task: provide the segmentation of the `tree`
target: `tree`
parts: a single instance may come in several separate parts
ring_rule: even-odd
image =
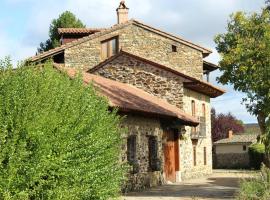
[[[79,20],[81,19],[77,19],[75,15],[69,11],[66,11],[60,15],[57,19],[52,20],[52,22],[49,29],[49,39],[43,43],[40,43],[40,48],[39,46],[38,51],[39,53],[50,50],[51,49],[60,46],[60,40],[58,32],[58,28],[85,28],[85,25]]]
[[[249,112],[257,117],[262,134],[266,134],[266,124],[270,111],[270,66],[270,15],[268,9],[263,9],[262,12],[250,14],[249,15],[242,12],[238,12],[232,15],[227,27],[227,32],[216,36],[215,41],[217,45],[217,51],[221,54],[220,69],[223,74],[218,79],[219,82],[223,84],[232,84],[235,90],[240,91],[246,94],[246,98],[243,99],[247,109]]]
[[[22,66],[13,71],[8,59],[0,63],[0,173],[0,199],[28,200],[33,199],[78,199],[103,200],[118,196],[123,177],[123,167],[119,161],[121,144],[121,137],[120,120],[115,111],[108,111],[108,102],[97,94],[92,86],[85,87],[80,77],[71,80],[66,74],[60,73],[53,68],[51,63],[47,63],[43,66]]]
[[[212,137],[212,141],[214,142],[218,140],[223,139],[228,137],[228,131],[231,130],[235,133],[243,133],[244,131],[243,123],[230,113],[226,114],[216,114],[216,113],[215,109],[211,109],[211,115]]]

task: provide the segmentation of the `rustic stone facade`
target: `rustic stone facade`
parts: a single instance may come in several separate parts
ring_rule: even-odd
[[[179,140],[179,161],[180,169],[176,173],[176,181],[198,177],[210,174],[212,171],[212,149],[211,134],[210,111],[210,97],[184,88],[183,83],[184,78],[170,71],[156,67],[151,62],[147,62],[125,55],[121,55],[97,69],[92,73],[124,83],[129,84],[141,89],[150,94],[158,97],[182,109],[187,113],[191,114],[191,102],[193,99],[196,103],[196,117],[203,116],[202,104],[205,104],[205,119],[206,133],[203,137],[195,139],[191,137],[191,128],[187,126],[185,127],[180,124],[176,128],[180,134],[184,128],[187,132],[181,135]],[[106,34],[100,34],[100,36],[69,48],[64,51],[65,59],[65,65],[68,67],[75,67],[85,69],[92,69],[103,61],[101,57],[101,42],[114,37],[118,37],[119,49],[160,64],[195,78],[199,79],[203,79],[203,52],[166,37],[133,24],[129,24]],[[123,122],[123,126],[127,127],[128,133],[125,137],[126,141],[130,135],[136,135],[136,154],[138,167],[138,171],[130,173],[128,181],[124,189],[126,191],[133,190],[137,190],[161,184],[165,182],[163,168],[154,171],[149,168],[149,146],[148,142],[149,136],[155,136],[158,140],[158,157],[162,166],[164,166],[163,137],[165,131],[163,130],[160,119],[147,117],[137,116],[128,114]],[[123,161],[127,161],[127,144],[123,144]],[[176,51],[172,49],[172,45],[176,46]],[[196,156],[196,165],[193,163]],[[194,153],[194,146],[197,151]]]
[[[186,113],[192,114],[191,101],[194,100],[195,102],[195,109],[196,117],[203,116],[203,112],[202,105],[205,104],[205,118],[206,132],[205,136],[201,137],[197,139],[191,139],[192,128],[187,126],[185,127],[186,131],[186,139],[180,142],[180,161],[181,165],[180,167],[182,180],[204,176],[212,173],[212,151],[211,128],[211,119],[210,115],[211,109],[210,102],[210,98],[205,95],[186,89],[184,89],[184,94],[183,98],[184,106],[183,108]],[[194,166],[194,154],[193,149],[194,145],[196,148],[196,166]],[[206,148],[206,166],[204,160],[205,153],[203,148]]]
[[[95,66],[101,62],[101,42],[113,37],[118,37],[119,44],[119,48],[134,54],[170,67],[188,75],[201,79],[203,78],[203,57],[202,52],[171,39],[165,37],[151,31],[145,29],[134,24],[130,24],[128,25],[109,33],[72,47],[65,50],[65,64],[69,67],[75,67],[89,69]],[[177,46],[177,52],[172,52],[172,45]]]
[[[165,182],[164,181],[162,170],[158,171],[154,171],[150,169],[149,156],[149,148],[148,144],[149,136],[156,136],[158,143],[158,157],[162,163],[163,161],[162,141],[163,131],[161,125],[160,120],[156,118],[152,118],[144,117],[136,115],[127,115],[123,122],[122,121],[123,126],[127,129],[127,134],[123,136],[125,142],[129,136],[134,135],[136,136],[136,148],[137,146],[136,157],[138,162],[138,166],[139,170],[136,173],[132,173],[132,168],[127,181],[123,189],[125,191],[136,190],[140,190],[145,188],[160,185]],[[124,142],[122,147],[123,153],[122,161],[127,162],[127,144],[128,143]]]
[[[121,56],[113,60],[95,71],[94,74],[100,75],[104,77],[125,83],[130,84],[147,92],[162,99],[166,100],[170,103],[180,108],[184,107],[183,106],[183,83],[182,78],[178,76],[171,72],[166,71],[158,68],[148,63],[137,60],[126,55],[121,55]]]
[[[191,139],[191,127],[185,127],[186,131],[184,138],[179,141],[180,157],[180,170],[178,173],[178,181],[207,175],[212,173],[212,144],[211,140],[210,105],[210,98],[205,95],[183,88],[183,79],[173,73],[144,62],[137,60],[126,55],[122,55],[117,58],[112,60],[101,67],[96,69],[95,74],[103,76],[110,79],[130,84],[158,97],[166,100],[170,103],[177,106],[182,109],[187,113],[191,114],[191,102],[193,99],[196,103],[196,116],[203,116],[202,104],[205,104],[205,114],[206,134],[204,138],[199,138],[196,144],[196,166],[194,166],[193,155],[194,155],[193,150],[194,143]],[[206,147],[206,158],[204,158],[204,153]],[[204,159],[206,159],[206,164],[205,163]]]

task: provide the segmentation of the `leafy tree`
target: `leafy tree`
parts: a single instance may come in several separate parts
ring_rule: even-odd
[[[222,59],[220,62],[220,70],[224,73],[218,79],[219,82],[223,84],[233,84],[235,90],[243,92],[247,95],[243,100],[249,112],[257,117],[262,134],[266,133],[266,122],[270,112],[270,53],[270,15],[268,9],[263,9],[262,12],[250,14],[249,15],[242,12],[238,12],[232,15],[228,25],[226,33],[217,35],[215,39],[217,46],[217,50],[220,54]]]
[[[60,46],[60,39],[58,33],[58,28],[85,28],[85,25],[78,19],[77,19],[75,15],[69,11],[65,11],[65,12],[61,14],[58,18],[53,20],[50,26],[49,31],[49,39],[43,43],[41,43],[39,49],[38,47],[38,52],[40,53],[51,49],[56,47]]]
[[[231,130],[235,133],[242,133],[244,132],[244,128],[243,123],[230,113],[226,114],[216,114],[216,113],[215,109],[211,109],[211,115],[212,137],[212,141],[214,142],[218,140],[223,139],[228,137],[228,131]]]
[[[65,73],[60,73],[53,68],[51,63],[47,63],[43,66],[22,66],[12,71],[10,62],[7,60],[0,62],[0,170],[0,199],[6,200],[55,199],[78,199],[103,200],[115,197],[119,194],[120,186],[123,179],[123,168],[119,161],[121,138],[120,120],[115,111],[108,111],[108,102],[97,94],[92,86],[85,87],[80,77],[71,80]]]

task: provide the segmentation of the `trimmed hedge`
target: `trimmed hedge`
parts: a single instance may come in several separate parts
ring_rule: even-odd
[[[260,169],[262,162],[263,164],[265,153],[265,145],[260,143],[255,143],[257,144],[251,144],[253,145],[249,146],[249,153],[250,163],[250,167],[258,170],[259,169]]]
[[[124,170],[119,161],[122,142],[121,135],[123,131],[120,127],[120,120],[115,111],[109,112],[107,100],[97,95],[92,85],[85,87],[82,80],[78,77],[72,80],[65,74],[55,70],[50,62],[42,66],[22,66],[13,71],[8,60],[0,62],[0,191],[0,199],[7,200],[39,200],[63,200],[67,199],[78,200],[84,199],[95,200],[104,200],[119,196],[124,174]]]

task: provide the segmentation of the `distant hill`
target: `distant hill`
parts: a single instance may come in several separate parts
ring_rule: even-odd
[[[252,123],[250,124],[244,124],[245,132],[245,133],[250,134],[260,134],[260,129],[258,124],[256,123]]]

